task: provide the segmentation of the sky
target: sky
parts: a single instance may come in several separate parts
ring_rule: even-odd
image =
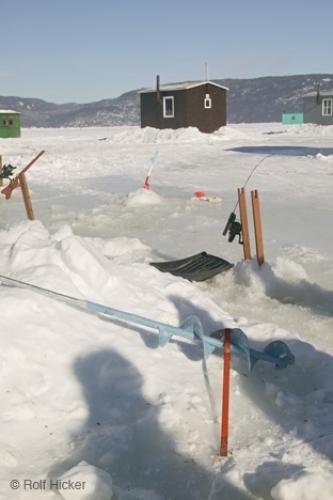
[[[81,103],[116,97],[128,91],[154,85],[156,74],[160,74],[161,83],[205,79],[204,66],[207,61],[209,78],[252,78],[261,76],[315,73],[332,73],[333,20],[333,0],[321,0],[313,3],[308,0],[154,0],[0,0],[0,15],[2,30],[2,43],[0,71],[0,96],[34,97],[57,103],[77,102]]]

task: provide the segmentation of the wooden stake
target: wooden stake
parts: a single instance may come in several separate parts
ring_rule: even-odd
[[[29,220],[35,220],[35,218],[32,206],[31,199],[27,182],[26,177],[24,173],[19,174],[19,185],[21,189],[25,207],[26,209],[27,215]]]
[[[20,175],[25,173],[44,153],[46,151],[42,150],[39,154],[14,177],[5,188],[1,190],[1,193],[4,194],[7,200],[10,199],[13,190],[17,188],[19,185],[19,179]]]
[[[228,439],[229,417],[229,406],[230,384],[230,377],[231,355],[231,329],[225,329],[224,342],[224,351],[223,372],[222,395],[222,407],[221,430],[221,435],[220,456],[228,456]]]
[[[256,253],[258,265],[261,266],[264,262],[264,254],[263,241],[262,228],[260,208],[260,203],[258,191],[254,190],[255,191],[251,191],[252,206],[255,235],[256,249]]]
[[[246,197],[244,188],[238,188],[238,197],[240,213],[240,219],[242,227],[243,245],[243,254],[245,260],[251,260],[251,253],[248,222],[246,203]]]
[[[3,170],[2,157],[3,156],[0,156],[0,172],[1,174]],[[0,186],[3,186],[3,180],[4,179],[0,178]]]

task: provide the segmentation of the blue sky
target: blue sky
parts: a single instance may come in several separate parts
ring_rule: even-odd
[[[53,102],[88,102],[117,96],[124,92],[152,85],[156,74],[160,74],[162,83],[204,78],[204,62],[208,62],[210,78],[250,78],[258,76],[332,72],[333,21],[333,0],[312,1],[306,0],[177,0],[0,0],[0,16],[2,28],[2,43],[0,71],[0,95],[16,95],[24,97],[37,97]]]

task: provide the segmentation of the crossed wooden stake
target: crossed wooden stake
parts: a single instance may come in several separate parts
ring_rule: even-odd
[[[6,200],[9,200],[12,194],[13,190],[20,186],[23,198],[23,199],[27,214],[28,219],[32,220],[36,219],[33,211],[31,199],[26,177],[26,171],[43,155],[45,151],[43,149],[38,155],[17,174],[9,183],[5,188],[1,190],[1,193],[5,195]],[[0,173],[2,169],[2,161],[0,156]],[[2,181],[0,185],[3,185]]]

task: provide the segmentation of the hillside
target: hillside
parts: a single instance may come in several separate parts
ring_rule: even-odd
[[[316,88],[319,82],[322,90],[327,90],[333,87],[333,74],[309,74],[303,75],[272,77],[265,77],[249,79],[218,79],[214,81],[226,86],[230,89],[228,96],[228,123],[276,122],[281,120],[282,111],[302,111],[302,95]],[[85,104],[66,103],[58,105],[38,99],[18,97],[6,97],[0,96],[0,108],[13,109],[22,112],[22,121],[23,127],[53,127],[86,126],[131,125],[139,124],[140,120],[139,98],[138,89],[123,94],[118,97]]]

